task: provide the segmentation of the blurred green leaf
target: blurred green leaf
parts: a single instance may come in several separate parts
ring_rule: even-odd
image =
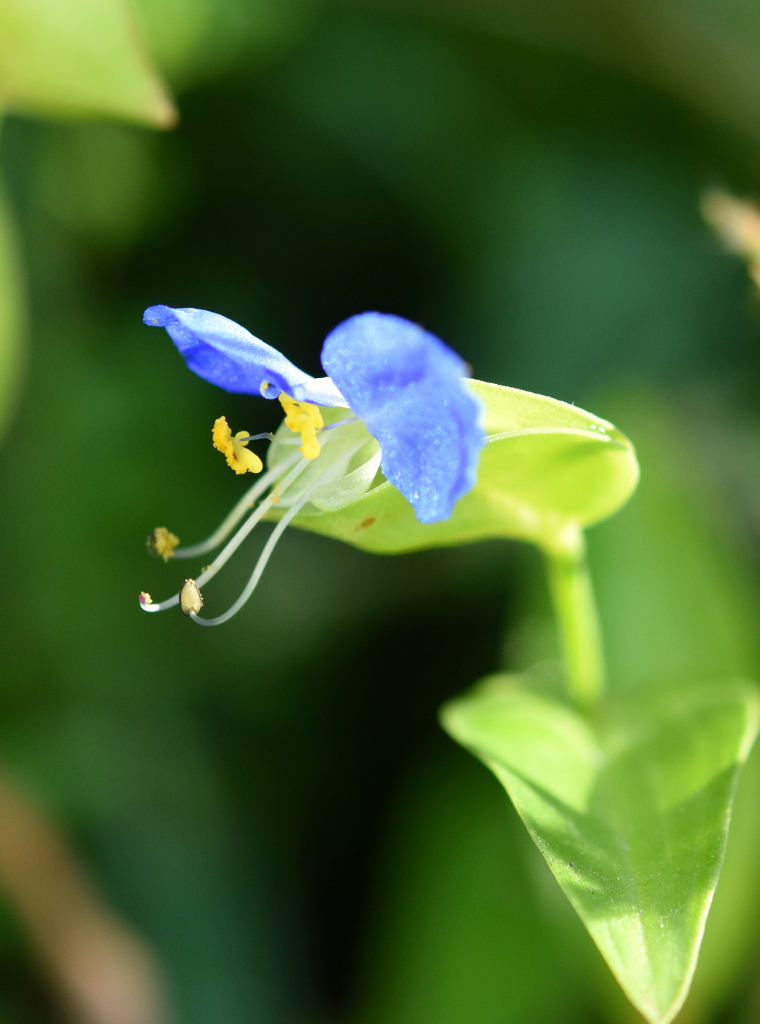
[[[479,756],[501,779],[544,857],[631,1001],[652,1024],[665,1024],[677,1014],[688,992],[708,911],[722,862],[735,783],[758,728],[760,702],[755,685],[741,682],[672,688],[604,704],[592,724],[575,711],[520,687],[518,677],[495,676],[467,696],[445,705],[442,722],[452,736]]]
[[[175,110],[139,42],[129,9],[123,0],[34,0],[0,0],[0,100],[6,107],[19,111],[69,117],[112,116],[159,127],[170,127],[176,120]]]
[[[605,407],[636,436],[639,457],[646,469],[636,495],[621,514],[588,535],[589,560],[599,600],[600,615],[607,644],[610,682],[618,690],[637,688],[655,681],[740,675],[753,677],[757,669],[757,590],[747,572],[746,554],[738,549],[730,531],[736,508],[722,509],[716,504],[717,488],[710,462],[718,461],[725,466],[742,455],[743,462],[735,468],[749,479],[755,474],[756,450],[743,452],[740,438],[726,435],[723,412],[701,398],[687,416],[670,395],[641,390],[605,398]]]
[[[149,44],[151,53],[161,70],[177,88],[182,88],[221,73],[244,52],[248,65],[254,59],[289,42],[301,32],[321,10],[321,4],[299,0],[132,0],[132,5]]]
[[[303,512],[295,518],[294,525],[334,537],[374,552],[398,552],[496,537],[522,539],[549,548],[563,546],[563,537],[609,516],[628,500],[638,481],[638,465],[631,443],[610,423],[573,406],[544,396],[474,380],[469,387],[484,402],[486,443],[482,452],[476,488],[459,500],[451,517],[442,523],[420,525],[406,499],[388,482],[383,482],[363,496],[334,512]]]
[[[43,136],[34,184],[36,202],[57,221],[102,252],[129,247],[141,236],[155,237],[181,209],[192,186],[186,165],[156,152],[156,135],[126,124],[81,122],[48,126]]]
[[[0,434],[4,432],[10,418],[15,410],[23,362],[22,350],[26,331],[22,274],[18,255],[14,228],[4,195],[0,190]]]

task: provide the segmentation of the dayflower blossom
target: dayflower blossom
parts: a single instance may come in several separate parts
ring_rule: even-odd
[[[337,326],[324,341],[320,362],[329,376],[317,379],[303,372],[277,351],[228,318],[203,310],[157,305],[145,310],[144,323],[165,328],[192,371],[227,391],[279,399],[286,416],[276,435],[233,433],[225,417],[216,419],[211,438],[236,473],[260,473],[264,463],[248,444],[266,438],[272,442],[267,459],[268,470],[241,499],[216,532],[203,543],[183,548],[171,532],[161,527],[148,537],[149,550],[165,559],[197,557],[220,546],[248,512],[250,516],[211,565],[194,580],[188,579],[178,594],[158,605],[145,593],[139,597],[145,611],[158,611],[178,604],[197,623],[212,625],[228,620],[245,603],[255,587],[278,540],[288,523],[310,502],[319,509],[337,508],[368,490],[381,472],[408,501],[421,524],[448,519],[458,499],[474,487],[483,434],[481,405],[464,384],[468,366],[436,336],[399,316],[370,312],[354,316]],[[254,527],[276,505],[284,512],[269,538],[247,587],[228,612],[214,619],[201,618],[201,586],[215,575]]]

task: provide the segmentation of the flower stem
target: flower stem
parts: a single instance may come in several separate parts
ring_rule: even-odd
[[[586,559],[585,541],[581,530],[577,529],[563,537],[562,543],[545,550],[547,558],[550,590],[559,626],[567,684],[573,700],[582,707],[589,707],[597,701],[604,689],[605,677],[604,655],[600,625],[590,576]]]

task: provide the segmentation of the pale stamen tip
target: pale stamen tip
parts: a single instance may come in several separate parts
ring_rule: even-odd
[[[193,614],[197,614],[201,609],[203,605],[203,600],[202,595],[194,579],[186,579],[179,593],[179,602],[182,612],[189,617]]]
[[[144,608],[153,604],[153,601],[149,593],[145,592],[140,592],[139,599],[140,605]]]

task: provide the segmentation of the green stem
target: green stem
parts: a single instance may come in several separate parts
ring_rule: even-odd
[[[548,565],[550,590],[559,626],[567,683],[573,700],[581,706],[588,707],[597,701],[603,691],[605,679],[604,657],[600,625],[586,558],[585,542],[582,531],[578,529],[565,536],[562,543],[551,549],[545,549]]]

